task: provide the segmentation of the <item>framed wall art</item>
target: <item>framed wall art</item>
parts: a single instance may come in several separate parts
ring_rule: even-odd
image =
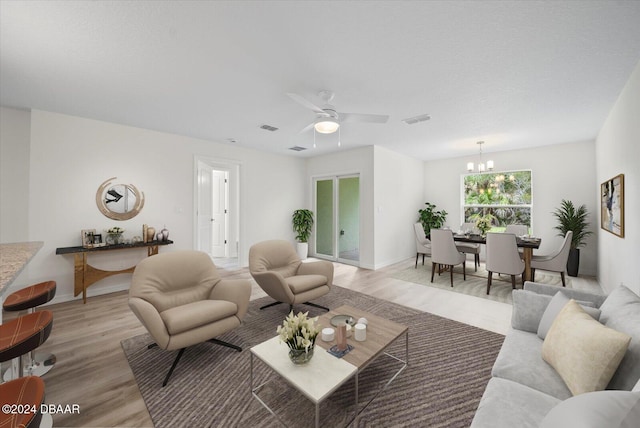
[[[618,236],[624,238],[624,174],[620,174],[601,184],[601,228]]]

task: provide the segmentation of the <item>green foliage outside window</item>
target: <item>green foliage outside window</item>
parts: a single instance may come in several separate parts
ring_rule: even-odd
[[[531,187],[531,171],[515,171],[511,172],[486,173],[466,175],[463,182],[464,200],[464,222],[473,222],[479,216],[490,214],[494,217],[492,230],[496,231],[503,230],[508,224],[518,224],[531,225],[532,192]]]

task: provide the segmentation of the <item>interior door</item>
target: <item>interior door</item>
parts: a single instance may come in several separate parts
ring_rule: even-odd
[[[335,259],[334,242],[335,229],[334,224],[334,178],[320,179],[316,180],[316,208],[315,231],[315,255],[324,256],[331,259]]]
[[[227,257],[227,218],[228,194],[227,190],[228,186],[228,171],[211,170],[211,188],[212,192],[211,201],[211,255],[214,257]]]
[[[204,163],[199,163],[197,173],[197,187],[198,195],[197,218],[198,225],[197,242],[197,249],[211,255],[212,220],[212,197],[213,193],[212,186],[212,168]]]

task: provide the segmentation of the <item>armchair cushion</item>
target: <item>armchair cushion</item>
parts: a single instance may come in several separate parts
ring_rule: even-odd
[[[301,275],[289,277],[285,279],[292,292],[295,294],[299,294],[301,293],[318,287],[327,284],[327,278],[322,275]]]
[[[231,302],[218,300],[203,300],[176,307],[163,311],[160,315],[170,335],[174,335],[233,316],[237,313],[238,309],[237,305]]]

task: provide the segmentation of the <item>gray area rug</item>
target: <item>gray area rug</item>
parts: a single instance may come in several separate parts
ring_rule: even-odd
[[[336,286],[331,293],[314,302],[330,307],[351,305],[409,326],[410,364],[362,413],[357,424],[351,422],[350,427],[468,427],[489,379],[492,366],[504,339],[501,335],[427,313],[421,312]],[[161,383],[178,351],[164,351],[157,348],[146,349],[151,340],[147,334],[121,341],[123,348],[155,427],[277,427],[281,424],[251,396],[250,389],[250,347],[276,335],[276,327],[285,317],[288,306],[280,305],[260,311],[259,307],[270,302],[270,297],[251,301],[249,311],[242,326],[218,338],[243,346],[242,353],[209,343],[193,346],[186,350],[168,385],[162,389]],[[313,426],[315,409],[312,403],[283,381],[262,363],[254,364],[254,385],[269,381],[260,394],[287,426],[298,427]],[[320,407],[321,427],[335,427],[347,425],[353,415],[354,380],[350,380],[330,396]],[[399,367],[398,362],[383,355],[360,374],[360,401],[371,399]],[[404,342],[403,338],[389,347],[392,354],[404,357]],[[310,316],[320,315],[325,311],[299,304],[294,310],[309,311]]]
[[[463,280],[462,265],[454,266],[454,288],[450,284],[450,272],[443,272],[439,277],[437,271],[431,284],[431,262],[427,259],[424,266],[419,261],[417,269],[413,266],[389,275],[393,278],[441,289],[447,290],[505,303],[512,304],[512,290],[511,279],[509,275],[499,275],[494,272],[490,293],[486,294],[487,281],[488,273],[483,262],[478,268],[478,272],[474,272],[473,261],[467,261],[466,280]],[[544,283],[552,285],[562,286],[560,275],[543,271],[536,271],[536,282]],[[522,285],[521,276],[516,276],[516,288],[521,289]],[[566,276],[567,288],[572,288],[570,277]]]

